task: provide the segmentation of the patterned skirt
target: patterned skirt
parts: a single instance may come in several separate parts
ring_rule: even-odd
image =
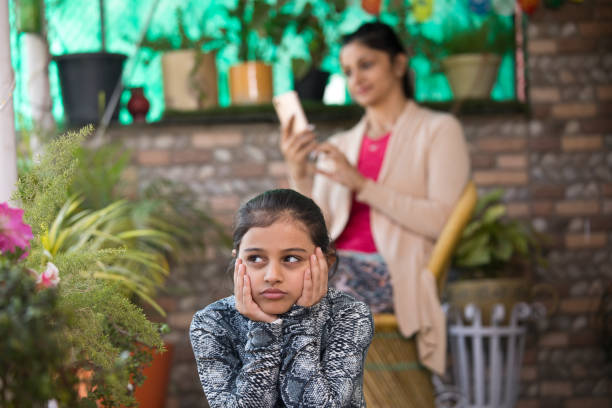
[[[335,273],[331,277],[329,281],[330,286],[353,296],[358,300],[362,301],[370,306],[372,313],[393,313],[393,292],[390,277],[387,266],[382,257],[377,253],[364,253],[355,251],[343,250],[338,250],[338,267]]]

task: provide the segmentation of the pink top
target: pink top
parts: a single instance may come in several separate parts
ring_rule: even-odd
[[[370,222],[370,206],[355,199],[355,193],[352,198],[351,210],[347,224],[335,243],[337,249],[357,251],[367,253],[374,253],[378,252],[373,237]],[[362,142],[357,167],[359,172],[366,178],[376,181],[378,177],[390,136],[390,132],[377,139],[372,139],[365,135]]]

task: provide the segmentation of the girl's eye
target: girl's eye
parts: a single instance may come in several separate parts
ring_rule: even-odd
[[[295,256],[291,255],[284,257],[284,262],[291,263],[295,263],[300,261],[301,259]]]
[[[261,256],[257,255],[250,255],[247,257],[247,261],[251,263],[259,263],[263,261],[263,259]]]
[[[351,73],[351,72],[350,70],[346,70],[345,69],[344,74],[346,77],[350,77]]]

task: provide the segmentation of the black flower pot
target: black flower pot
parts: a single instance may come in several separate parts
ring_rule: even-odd
[[[294,82],[294,87],[301,100],[307,100],[322,101],[326,85],[331,73],[314,68],[311,68],[303,78]]]
[[[100,52],[96,53],[88,53],[70,54],[53,57],[57,64],[62,94],[62,99],[68,125],[73,126],[80,126],[91,123],[97,124],[110,100],[116,85],[120,79],[123,66],[127,56],[114,53]],[[112,121],[117,121],[119,109],[117,104],[112,116]]]

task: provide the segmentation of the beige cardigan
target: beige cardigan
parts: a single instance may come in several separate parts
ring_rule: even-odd
[[[469,157],[461,126],[453,116],[425,109],[410,101],[394,125],[377,182],[369,180],[355,199],[370,205],[372,230],[375,243],[388,266],[394,291],[394,307],[401,333],[408,337],[416,334],[419,357],[422,364],[439,374],[445,371],[446,340],[445,319],[438,298],[435,279],[426,266],[434,244],[469,178]],[[311,192],[300,191],[311,196],[323,210],[331,237],[334,241],[344,229],[349,217],[352,196],[348,188],[321,175],[315,175]],[[331,137],[329,141],[341,149],[352,164],[356,165],[366,124],[363,118],[354,128]],[[323,158],[316,165],[329,170],[330,163]]]

